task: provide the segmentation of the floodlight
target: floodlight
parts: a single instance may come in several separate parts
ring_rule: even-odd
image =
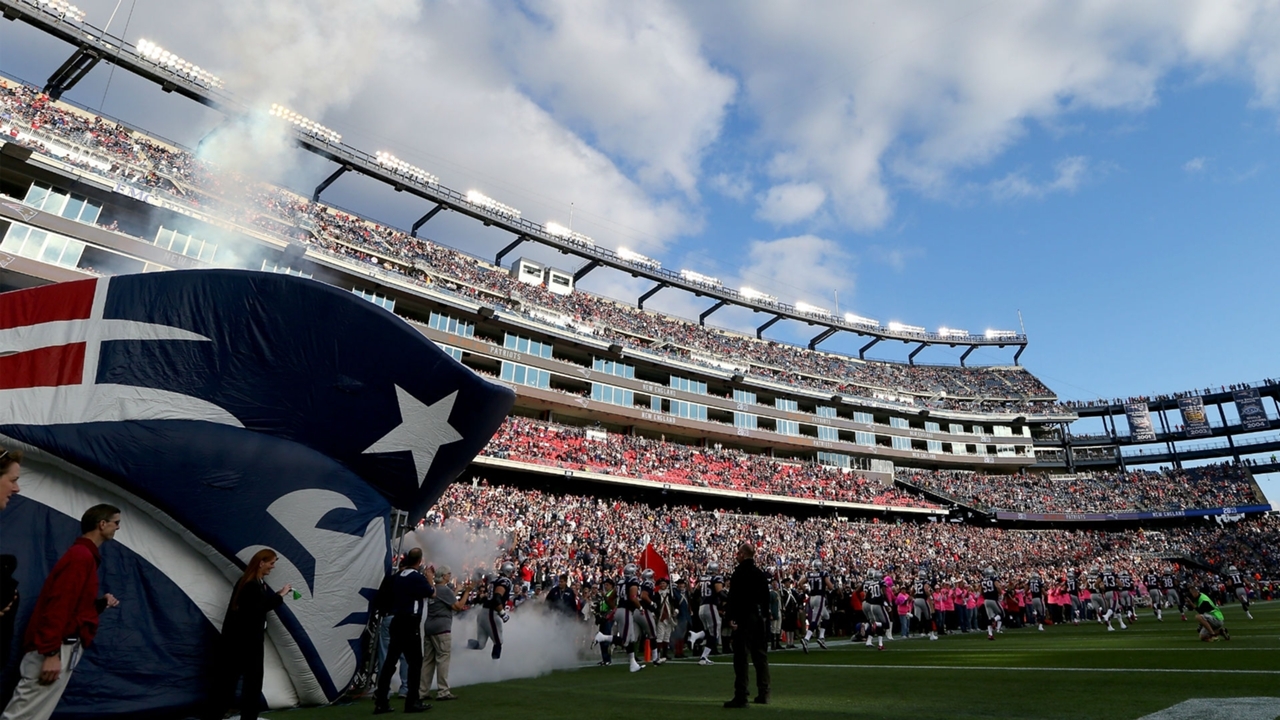
[[[488,210],[493,213],[514,218],[520,217],[521,212],[512,207],[504,204],[492,199],[476,190],[471,190],[466,193],[466,199],[468,203]]]
[[[619,258],[632,263],[650,267],[654,269],[659,269],[662,265],[657,261],[623,247],[619,247],[616,253]]]
[[[281,105],[272,103],[269,115],[280,118],[293,124],[302,132],[328,144],[338,144],[341,140],[341,135],[332,130]]]
[[[555,222],[548,222],[543,226],[546,233],[552,236],[576,242],[587,245],[594,246],[594,240],[587,236],[573,231]]]
[[[880,324],[878,320],[867,318],[851,313],[844,313],[844,321],[851,324],[878,327]]]
[[[1017,337],[1017,333],[1015,331],[1003,330],[998,330],[988,329],[983,335],[988,339],[1004,339]]]
[[[136,53],[141,57],[147,59],[155,64],[196,83],[214,89],[222,88],[225,84],[221,79],[159,46],[155,43],[145,39],[140,39],[135,46]]]
[[[704,275],[695,271],[682,269],[680,272],[681,277],[690,282],[720,287],[722,284],[718,278]]]
[[[774,296],[762,292],[749,287],[743,287],[739,289],[739,294],[744,298],[772,304],[778,304],[778,298]]]
[[[949,328],[944,326],[939,328],[937,334],[943,337],[968,337],[970,333],[966,330],[961,329]]]
[[[925,327],[915,326],[902,323],[895,321],[891,321],[886,328],[892,332],[911,333],[923,334],[926,333]]]
[[[380,151],[375,154],[376,163],[398,174],[423,184],[434,185],[438,184],[438,178],[424,170],[399,159],[390,153]]]
[[[803,301],[797,301],[794,306],[797,311],[803,313],[825,316],[829,316],[831,315],[830,311],[824,308],[807,303]]]

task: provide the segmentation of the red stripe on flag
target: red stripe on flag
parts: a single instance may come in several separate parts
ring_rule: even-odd
[[[49,322],[88,319],[91,314],[98,279],[61,283],[0,294],[0,330]]]
[[[68,385],[79,385],[82,381],[86,346],[84,342],[44,348],[0,357],[0,390]]]

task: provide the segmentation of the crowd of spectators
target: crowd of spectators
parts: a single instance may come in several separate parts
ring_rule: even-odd
[[[897,480],[947,498],[961,505],[984,511],[1055,513],[1147,512],[1229,507],[1258,504],[1254,483],[1244,469],[1233,464],[1225,463],[1182,469],[1113,471],[1056,476],[1045,474],[1022,474],[1000,475],[954,470],[922,470],[901,467],[897,471]]]
[[[778,459],[719,446],[695,447],[653,438],[609,433],[509,416],[482,454],[494,457],[666,483],[757,494],[904,507],[937,507],[917,496],[851,471],[810,462]]]
[[[113,179],[160,191],[229,222],[302,241],[407,277],[411,281],[440,287],[510,311],[565,318],[565,328],[685,361],[719,368],[736,367],[746,374],[790,385],[921,406],[993,412],[1050,412],[1058,408],[1052,391],[1022,367],[958,367],[869,362],[709,328],[681,319],[654,313],[580,291],[560,296],[540,287],[517,282],[509,274],[449,248],[311,202],[283,190],[218,171],[190,153],[149,138],[119,124],[48,99],[35,88],[0,80],[0,126],[12,140],[26,143],[41,152],[56,152],[40,138],[45,133],[78,151],[61,154],[63,160]]]
[[[1216,393],[1222,393],[1256,387],[1269,387],[1277,385],[1280,381],[1268,378],[1258,383],[1240,383],[1221,385],[1217,388],[1208,387],[1152,396],[1135,396],[1124,398],[1060,401],[1063,407],[1075,409],[1102,407],[1115,407],[1130,403],[1150,403],[1194,397],[1201,397]]]
[[[1217,526],[1192,525],[1158,530],[1017,530],[965,523],[849,521],[833,517],[801,519],[778,515],[748,515],[681,505],[646,505],[605,498],[519,489],[476,481],[451,485],[423,521],[423,527],[476,531],[476,536],[494,544],[493,550],[517,564],[527,578],[549,578],[568,572],[577,584],[615,573],[651,543],[675,573],[687,577],[702,574],[708,561],[731,567],[736,545],[746,538],[757,544],[757,563],[763,568],[787,575],[803,573],[811,559],[821,559],[832,571],[861,579],[869,569],[900,575],[921,569],[934,577],[977,578],[981,568],[991,565],[1005,577],[1026,577],[1032,570],[1044,573],[1104,564],[1126,564],[1177,556],[1223,560],[1269,577],[1276,572],[1280,521],[1270,516]]]

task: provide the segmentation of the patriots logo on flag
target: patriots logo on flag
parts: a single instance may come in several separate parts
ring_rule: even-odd
[[[215,638],[234,581],[255,551],[269,546],[281,556],[269,581],[276,587],[290,582],[302,597],[287,602],[270,622],[266,695],[274,706],[336,700],[356,670],[356,648],[370,597],[389,561],[387,517],[392,506],[419,517],[485,445],[511,407],[515,395],[455,362],[407,322],[349,292],[288,275],[222,270],[190,270],[89,280],[0,294],[0,445],[27,450],[21,499],[5,511],[5,550],[16,543],[25,587],[40,587],[40,571],[70,543],[55,530],[96,502],[110,502],[125,510],[118,542],[104,546],[104,589],[120,597],[124,611],[104,617],[102,632],[144,637],[178,618],[191,636]],[[139,671],[136,646],[126,662],[104,641],[89,654],[63,701],[62,710],[126,713],[198,703],[204,685],[156,680],[202,676],[205,653],[158,636],[148,642],[156,663]],[[90,687],[109,687],[112,707],[103,709],[103,694]]]

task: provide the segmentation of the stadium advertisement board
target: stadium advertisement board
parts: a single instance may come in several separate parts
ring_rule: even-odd
[[[1138,442],[1150,442],[1156,440],[1156,435],[1154,431],[1148,407],[1145,403],[1125,403],[1124,408],[1132,439]]]
[[[1048,522],[1080,522],[1125,521],[1176,518],[1207,517],[1223,515],[1243,515],[1270,512],[1272,508],[1270,504],[1203,509],[1192,509],[1168,511],[1102,513],[1024,513],[999,511],[995,513],[997,519],[1004,520]]]
[[[1179,399],[1179,408],[1183,421],[1185,437],[1208,437],[1213,434],[1205,413],[1203,398],[1197,396]]]
[[[1240,390],[1233,391],[1233,397],[1242,426],[1246,430],[1257,430],[1269,428],[1270,424],[1256,388],[1248,388]]]

